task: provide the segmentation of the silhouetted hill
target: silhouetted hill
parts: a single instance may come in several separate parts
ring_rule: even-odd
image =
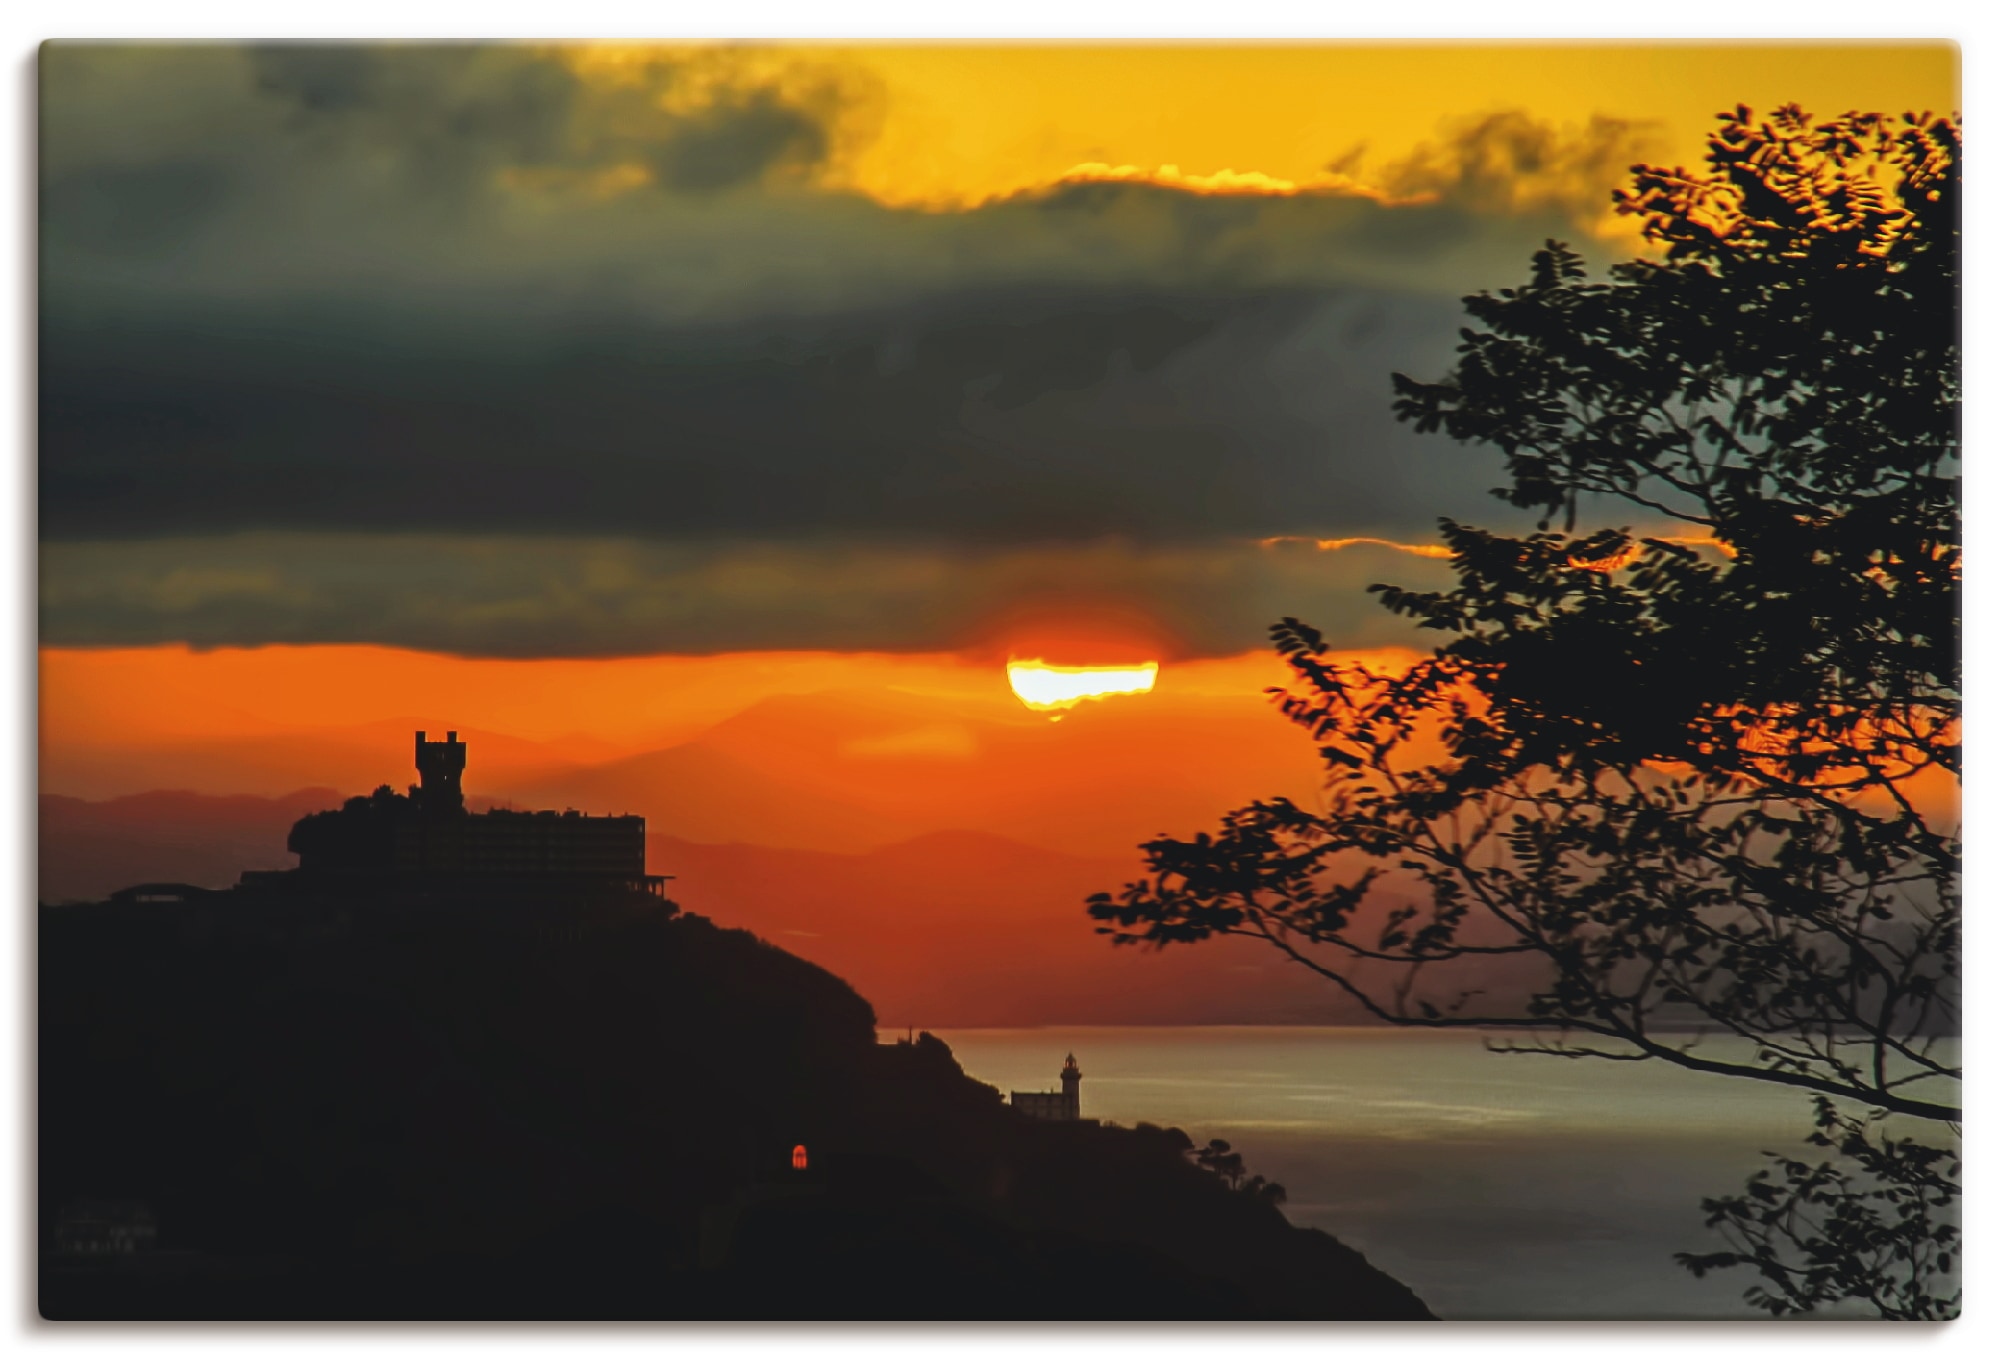
[[[649,836],[649,869],[678,876],[672,891],[690,909],[756,932],[849,979],[872,999],[888,1026],[968,1027],[1057,1023],[1358,1023],[1368,1017],[1312,975],[1248,941],[1218,940],[1213,952],[1113,950],[1095,931],[1082,906],[1087,894],[1121,885],[1138,867],[1138,855],[1090,857],[1064,854],[977,831],[936,831],[862,853],[778,849],[754,844],[705,844],[663,835]],[[216,888],[233,884],[241,868],[290,868],[285,838],[296,816],[340,803],[331,791],[307,790],[279,800],[166,792],[96,803],[44,794],[41,799],[40,896],[49,901],[92,899],[131,883],[171,881]]]
[[[94,1263],[44,1254],[40,1303],[46,1317],[1421,1317],[1420,1302],[1353,1252],[1191,1166],[1171,1132],[1027,1122],[961,1072],[941,1042],[877,1046],[870,1006],[834,976],[753,937],[644,898],[403,905],[352,897],[226,893],[185,902],[44,907],[40,917],[39,1203],[45,1252],[65,1206],[92,1199],[141,1204],[159,1221],[159,1251]],[[808,1170],[791,1169],[793,1145],[809,1147]]]

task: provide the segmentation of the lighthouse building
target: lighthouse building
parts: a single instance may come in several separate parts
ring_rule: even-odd
[[[1013,1107],[1027,1117],[1038,1120],[1074,1122],[1080,1120],[1080,1085],[1082,1074],[1074,1056],[1069,1054],[1059,1074],[1061,1092],[1012,1092],[1010,1098]]]

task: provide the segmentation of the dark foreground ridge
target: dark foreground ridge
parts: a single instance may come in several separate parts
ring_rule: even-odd
[[[1355,1252],[1191,1164],[1176,1131],[1028,1120],[963,1072],[940,1040],[878,1046],[871,1007],[837,978],[742,931],[723,929],[647,893],[374,896],[363,882],[45,907],[40,914],[40,1307],[59,1319],[1426,1318],[1422,1302]]]

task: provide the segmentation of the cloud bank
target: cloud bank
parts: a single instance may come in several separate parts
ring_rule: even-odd
[[[1566,135],[1513,113],[1458,126],[1368,190],[1334,183],[1290,192],[1217,191],[1193,177],[1081,175],[967,208],[894,207],[839,187],[841,160],[890,114],[865,76],[807,55],[731,50],[598,57],[523,47],[52,48],[43,55],[41,453],[45,642],[370,640],[510,655],[810,645],[934,649],[1016,602],[1073,589],[1157,611],[1192,653],[1256,645],[1284,599],[1359,620],[1371,612],[1328,555],[1274,556],[1258,538],[1424,537],[1438,514],[1498,519],[1492,459],[1412,435],[1389,416],[1389,372],[1438,373],[1451,361],[1462,292],[1516,282],[1536,244],[1593,221],[1639,131],[1608,120]],[[606,594],[578,585],[608,570],[625,582]],[[746,577],[768,582],[768,598],[731,592]]]
[[[1117,541],[958,549],[827,543],[690,543],[594,538],[249,533],[227,537],[46,545],[42,561],[42,641],[55,646],[130,646],[182,642],[203,648],[263,643],[369,643],[492,657],[702,654],[760,649],[901,652],[960,650],[1000,656],[1055,633],[1069,641],[1078,624],[1116,631],[1125,619],[1165,659],[1239,654],[1264,645],[1267,625],[1283,615],[1306,616],[1350,646],[1409,645],[1420,637],[1364,594],[1375,580],[1436,589],[1449,578],[1446,564],[1366,542],[1329,553],[1305,544],[1206,543],[1148,547]]]

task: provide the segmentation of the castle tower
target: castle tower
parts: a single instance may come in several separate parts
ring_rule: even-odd
[[[1082,1074],[1073,1054],[1068,1054],[1060,1073],[1064,1118],[1070,1122],[1080,1119],[1080,1085]]]
[[[433,813],[462,811],[464,807],[462,780],[466,762],[467,747],[459,742],[456,731],[449,731],[444,742],[427,741],[427,732],[417,731],[415,735],[415,756],[421,782],[418,796],[423,808]]]

